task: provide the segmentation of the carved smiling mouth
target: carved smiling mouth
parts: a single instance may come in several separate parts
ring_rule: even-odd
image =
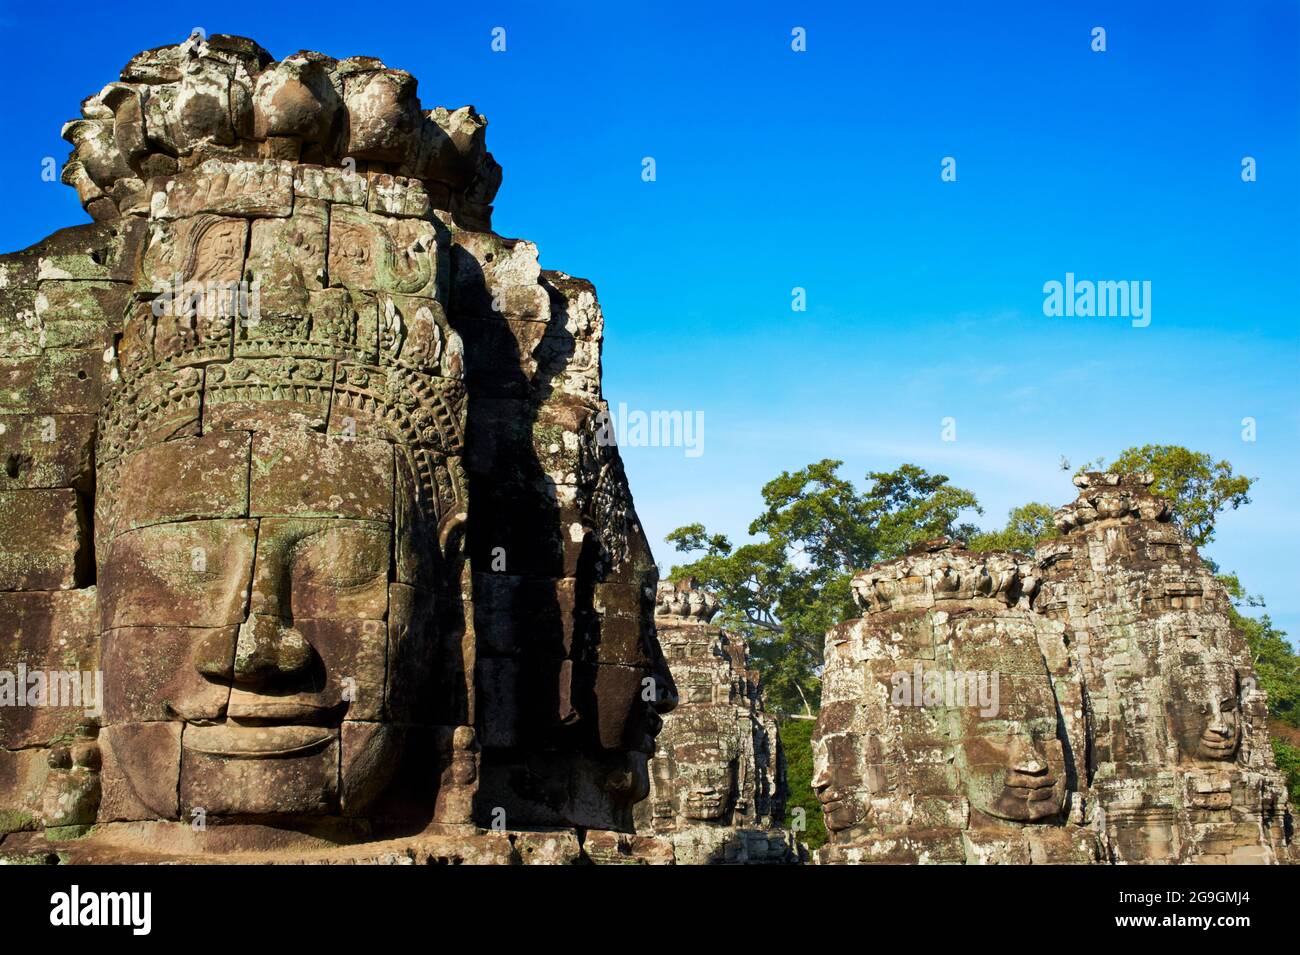
[[[1004,794],[1020,801],[1029,802],[1036,802],[1051,799],[1054,794],[1055,779],[1050,775],[1034,777],[1021,774],[1010,774],[1003,789]]]
[[[1046,769],[1039,773],[1028,773],[1021,771],[1012,771],[1007,773],[1002,791],[995,804],[995,812],[1005,818],[1034,821],[1050,816],[1058,809],[1055,777]]]
[[[653,757],[656,751],[656,739],[663,726],[663,719],[654,710],[649,710],[646,721],[646,729],[638,743],[634,747],[635,751],[647,754]]]
[[[1200,749],[1203,755],[1213,759],[1226,759],[1232,757],[1237,747],[1237,740],[1234,736],[1224,737],[1217,735],[1206,734],[1201,737],[1200,744]]]
[[[722,806],[722,799],[721,795],[713,791],[707,792],[692,792],[688,799],[690,806],[697,811],[719,811]]]
[[[826,789],[817,793],[817,797],[822,807],[824,815],[828,818],[833,819],[846,807],[846,797],[837,790]]]
[[[301,755],[316,751],[337,737],[336,731],[330,727],[299,725],[239,725],[232,722],[210,725],[186,725],[183,736],[183,746],[187,751],[229,759],[254,759],[283,757]]]

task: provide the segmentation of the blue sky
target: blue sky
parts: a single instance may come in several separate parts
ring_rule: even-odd
[[[417,75],[424,106],[474,104],[490,118],[489,145],[506,171],[494,222],[499,233],[536,240],[545,265],[594,280],[606,314],[606,397],[631,409],[703,411],[704,454],[688,458],[682,448],[624,448],[635,496],[662,565],[674,562],[662,535],[694,519],[739,538],[759,507],[762,482],[824,456],[843,459],[850,477],[912,461],[977,492],[987,528],[1001,524],[1009,507],[1033,499],[1060,505],[1074,496],[1060,456],[1077,463],[1145,442],[1178,443],[1222,457],[1259,481],[1249,507],[1223,517],[1209,554],[1266,597],[1273,618],[1300,635],[1300,595],[1289,549],[1300,535],[1297,303],[1300,299],[1300,4],[1245,1],[1239,4],[1009,3],[663,5],[428,4],[383,16],[380,5],[126,4],[86,26],[63,7],[0,6],[0,43],[16,92],[4,114],[0,172],[9,185],[0,249],[19,249],[60,226],[86,221],[70,188],[39,180],[41,158],[67,156],[58,128],[138,50],[182,39],[193,27],[251,36],[278,57],[305,47],[340,56],[369,53]],[[1126,318],[1045,317],[1042,284],[1070,272],[1081,279],[1151,281],[1151,325],[1135,329]],[[1241,182],[1242,157],[1257,159],[1258,182]],[[940,181],[942,158],[956,158],[957,182]],[[807,29],[807,52],[790,50],[793,27]],[[807,312],[791,311],[793,287],[807,289]],[[506,53],[491,52],[491,30],[506,28]],[[1095,26],[1106,28],[1106,53],[1089,48]],[[1257,419],[1257,441],[1240,439],[1245,416]],[[657,181],[641,180],[644,156],[655,157]],[[957,441],[940,440],[945,417],[955,418]]]

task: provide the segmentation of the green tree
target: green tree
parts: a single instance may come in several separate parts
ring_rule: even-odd
[[[1032,553],[1038,541],[1057,537],[1060,533],[1054,522],[1054,509],[1046,504],[1032,502],[1009,510],[1007,525],[1002,530],[975,534],[968,541],[968,547],[975,551],[1006,550]]]
[[[811,785],[813,774],[813,760],[811,738],[815,725],[812,721],[787,719],[780,722],[781,741],[786,760],[787,782],[789,789],[784,826],[790,830],[796,818],[796,809],[801,809],[805,830],[797,835],[812,851],[827,843],[828,836],[820,803]]]
[[[1300,803],[1300,747],[1274,736],[1271,741],[1278,767],[1286,776],[1293,811]]]
[[[1248,494],[1256,479],[1234,474],[1232,466],[1226,460],[1214,461],[1211,455],[1175,445],[1146,445],[1125,449],[1108,467],[1101,458],[1079,470],[1111,470],[1123,473],[1151,473],[1154,477],[1151,492],[1171,501],[1173,520],[1198,548],[1212,542],[1217,516],[1226,506],[1235,509],[1250,502]]]
[[[744,636],[764,681],[768,701],[776,712],[813,714],[817,703],[825,631],[855,614],[850,587],[852,572],[902,554],[920,542],[940,536],[969,537],[977,529],[958,520],[967,509],[982,513],[973,493],[950,485],[947,478],[906,463],[892,472],[869,472],[865,492],[838,474],[843,462],[826,459],[794,472],[784,472],[762,488],[764,511],[749,525],[749,534],[763,539],[734,548],[726,535],[711,534],[699,523],[682,526],[666,536],[679,552],[699,554],[693,561],[671,568],[672,579],[692,576],[719,598],[722,614],[719,622]]]

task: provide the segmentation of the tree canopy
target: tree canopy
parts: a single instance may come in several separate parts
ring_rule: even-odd
[[[1059,533],[1053,520],[1054,509],[1046,504],[1031,502],[1010,510],[1006,526],[1002,530],[974,534],[967,542],[969,548],[976,551],[1005,550],[1032,553],[1038,541],[1056,537]]]
[[[1173,520],[1197,547],[1203,547],[1213,540],[1217,516],[1227,507],[1236,509],[1250,502],[1248,494],[1256,479],[1234,474],[1231,464],[1225,460],[1215,462],[1209,453],[1194,452],[1180,445],[1147,445],[1125,449],[1109,466],[1101,458],[1079,470],[1111,470],[1123,473],[1151,473],[1155,478],[1151,491],[1170,500]]]
[[[764,510],[749,526],[749,533],[765,539],[734,548],[726,535],[711,534],[699,522],[676,529],[666,538],[679,552],[700,554],[696,559],[671,569],[673,579],[692,576],[719,597],[723,615],[720,622],[746,637],[752,657],[763,676],[769,703],[776,711],[814,713],[826,630],[855,615],[850,586],[852,572],[900,555],[921,541],[941,536],[968,537],[978,529],[958,519],[966,509],[982,513],[972,492],[950,485],[948,478],[906,463],[894,471],[868,473],[865,491],[840,475],[841,461],[825,459],[794,472],[785,472],[762,487]]]

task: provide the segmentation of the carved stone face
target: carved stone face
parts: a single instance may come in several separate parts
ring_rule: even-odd
[[[985,610],[974,612],[927,611],[877,614],[842,626],[829,638],[822,692],[832,698],[823,703],[813,740],[814,785],[833,844],[877,841],[908,832],[907,839],[937,845],[978,817],[1018,824],[1059,823],[1067,791],[1065,747],[1058,737],[1057,701],[1032,618],[1015,609]],[[962,567],[947,566],[935,580],[980,579]]]
[[[135,777],[141,772],[179,774],[180,808],[234,816],[358,813],[383,787],[398,755],[400,733],[385,731],[404,702],[390,680],[390,666],[400,658],[404,683],[421,684],[429,655],[407,644],[390,646],[389,632],[428,639],[415,620],[423,604],[410,586],[391,582],[396,526],[394,448],[385,441],[304,433],[213,432],[178,452],[193,465],[178,475],[175,443],[151,446],[131,456],[126,474],[171,475],[177,486],[116,487],[112,492],[126,500],[106,502],[119,518],[99,574],[107,723],[112,726],[164,721],[179,730],[178,767],[154,754],[119,753],[123,774],[139,793],[155,787],[156,780]]]
[[[1174,668],[1171,680],[1169,711],[1170,724],[1178,744],[1181,758],[1190,762],[1213,761],[1234,761],[1242,739],[1241,686],[1238,671],[1228,663],[1196,663]]]
[[[966,686],[966,705],[956,707],[959,729],[956,751],[964,792],[973,808],[992,817],[1018,822],[1043,822],[1058,816],[1063,808],[1066,788],[1065,750],[1058,736],[1057,705],[1051,681],[1031,627],[1014,618],[1007,621],[986,621],[968,627],[958,624],[951,636],[953,667],[966,681],[976,680],[974,696]],[[985,705],[979,703],[981,680],[983,684]]]
[[[737,727],[732,707],[701,707],[691,713],[674,728],[673,761],[677,775],[674,786],[678,814],[686,818],[704,821],[716,821],[727,815],[735,804],[737,793],[738,753],[735,746]]]
[[[848,833],[867,818],[869,793],[866,763],[867,750],[872,742],[879,751],[879,738],[869,736],[867,746],[853,724],[855,704],[851,701],[838,701],[824,704],[820,712],[812,743],[814,766],[812,786],[822,807],[826,825],[832,834]]]
[[[819,739],[814,745],[814,775],[812,784],[823,810],[826,826],[833,834],[848,830],[865,818],[866,810],[859,788],[860,779],[854,769],[861,761],[859,738],[851,734],[844,734]]]
[[[959,750],[965,792],[973,807],[993,817],[1019,822],[1039,822],[1059,815],[1064,802],[1065,784],[1063,746],[1055,737],[1055,717],[1036,719],[1016,728],[997,725],[1000,721],[976,718],[963,720],[966,734]]]

